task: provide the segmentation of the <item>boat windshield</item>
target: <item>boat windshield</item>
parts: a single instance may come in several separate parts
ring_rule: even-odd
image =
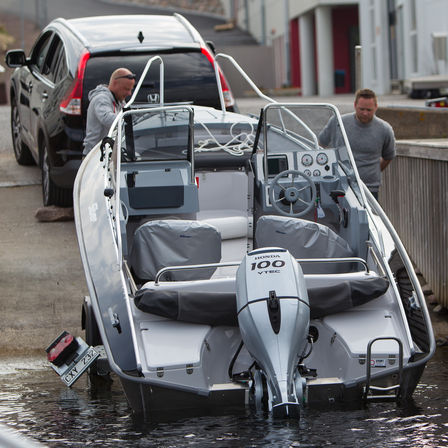
[[[336,108],[332,105],[320,104],[269,104],[264,108],[262,120],[263,124],[263,132],[258,147],[264,149],[266,156],[266,170],[270,173],[269,161],[272,161],[271,154],[298,153],[296,165],[298,170],[302,171],[317,181],[319,177],[324,179],[328,173],[339,173],[346,178],[362,204],[361,192],[356,176],[349,146],[340,116]]]
[[[135,110],[124,114],[121,133],[122,137],[122,157],[123,161],[152,161],[175,160],[185,160],[189,159],[191,145],[190,140],[192,132],[192,110],[185,108],[165,108],[162,110],[158,109],[153,110],[149,109],[139,110]]]
[[[213,109],[188,106],[167,106],[150,109],[136,109],[125,112],[121,120],[121,146],[122,162],[145,162],[183,160],[193,161],[193,156],[200,165],[213,167],[214,163],[228,164],[232,157],[240,160],[249,158],[252,152],[257,126],[257,119],[238,115],[223,118],[222,113]]]

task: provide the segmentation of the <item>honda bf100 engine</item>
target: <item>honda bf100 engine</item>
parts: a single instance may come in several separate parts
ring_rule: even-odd
[[[274,416],[285,417],[291,416],[298,417],[303,398],[304,383],[297,368],[298,362],[306,347],[309,328],[310,312],[306,284],[301,267],[287,250],[279,248],[261,248],[247,254],[238,269],[237,276],[237,299],[238,321],[243,341],[248,351],[262,371],[255,375],[255,389],[262,387],[258,382],[265,380],[267,385],[269,400],[269,409],[272,409]]]

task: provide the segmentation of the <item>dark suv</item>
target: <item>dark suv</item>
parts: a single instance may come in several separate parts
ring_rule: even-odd
[[[89,91],[101,83],[107,84],[111,73],[118,67],[125,67],[140,76],[148,59],[154,55],[160,55],[164,62],[164,103],[184,102],[220,108],[219,97],[211,50],[194,27],[182,16],[175,14],[171,16],[140,15],[89,17],[69,20],[55,19],[40,34],[28,59],[23,50],[10,50],[6,56],[7,66],[17,68],[12,76],[10,93],[11,109],[11,127],[15,156],[18,163],[24,165],[38,163],[42,170],[43,205],[69,206],[72,202],[72,187],[77,170],[81,162]],[[136,100],[143,103],[159,101],[159,64],[153,64]],[[231,111],[234,106],[233,96],[222,73],[221,79],[226,107]]]

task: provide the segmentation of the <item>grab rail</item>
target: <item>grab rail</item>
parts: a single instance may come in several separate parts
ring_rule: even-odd
[[[223,263],[215,263],[203,264],[191,265],[169,266],[165,267],[159,270],[155,276],[154,285],[157,286],[159,285],[160,279],[166,272],[173,271],[189,270],[198,269],[203,269],[220,267],[224,267],[239,266],[242,262],[225,262]]]
[[[233,262],[212,263],[206,264],[186,265],[172,266],[168,266],[161,269],[156,274],[154,282],[154,286],[158,286],[160,282],[160,278],[167,272],[187,270],[200,269],[214,268],[221,267],[226,267],[239,266],[242,262],[238,262]],[[348,257],[346,258],[325,258],[295,259],[299,263],[324,263],[328,262],[333,263],[350,263],[354,262],[362,264],[364,268],[366,273],[369,273],[369,269],[367,263],[364,259],[356,257]]]
[[[369,273],[369,269],[366,261],[363,259],[359,257],[345,257],[343,258],[320,258],[296,259],[297,262],[302,263],[316,262],[319,263],[323,262],[338,263],[350,263],[354,262],[362,264],[364,268],[366,273]]]
[[[400,391],[403,379],[403,366],[404,362],[403,355],[403,343],[399,338],[390,336],[392,337],[378,337],[369,341],[367,348],[366,375],[366,383],[364,387],[364,399],[375,399],[393,398],[397,399],[400,395]],[[372,373],[372,347],[374,343],[381,340],[391,340],[397,342],[399,349],[399,360],[397,384],[388,387],[376,386],[371,385]],[[369,395],[369,391],[383,392],[383,395]],[[394,395],[388,394],[386,392],[394,392]]]
[[[400,255],[405,267],[407,273],[411,281],[413,289],[416,293],[424,319],[428,334],[429,342],[429,350],[426,356],[412,362],[413,366],[424,364],[432,357],[435,351],[436,347],[435,339],[429,314],[421,287],[413,266],[405,249],[397,233],[389,219],[366,186],[363,184],[363,192],[368,200],[369,205],[382,220],[390,234],[397,250]]]

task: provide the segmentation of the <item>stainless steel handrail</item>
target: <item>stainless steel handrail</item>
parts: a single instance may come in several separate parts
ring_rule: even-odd
[[[226,112],[224,99],[223,97],[221,81],[219,73],[219,67],[216,61],[219,58],[223,58],[229,60],[256,93],[259,96],[267,101],[272,103],[276,103],[276,101],[268,96],[262,93],[260,90],[236,61],[232,56],[223,53],[219,53],[214,56],[215,64],[215,74],[217,82],[221,105],[223,113]]]
[[[154,284],[156,286],[158,286],[160,282],[160,278],[167,272],[187,270],[200,269],[214,268],[221,267],[226,267],[239,266],[242,262],[238,262],[234,262],[212,263],[206,264],[186,265],[172,266],[168,266],[163,268],[158,271],[155,277]],[[324,263],[328,262],[333,263],[352,263],[354,262],[362,264],[364,267],[367,274],[369,270],[367,263],[364,259],[357,257],[348,257],[346,258],[325,258],[295,259],[299,263]]]
[[[364,188],[363,192],[368,200],[370,206],[381,219],[389,232],[392,238],[396,248],[401,257],[412,284],[413,288],[416,293],[425,322],[428,334],[429,342],[429,351],[427,355],[416,361],[411,362],[413,366],[424,364],[432,357],[435,351],[436,347],[435,339],[429,314],[424,296],[420,284],[408,255],[397,233],[389,219],[366,186],[362,184]]]
[[[148,61],[138,82],[136,88],[135,86],[134,92],[131,98],[125,106],[126,108],[130,107],[133,103],[147,74],[152,63],[157,60],[160,64],[159,71],[159,97],[160,95],[159,102],[162,107],[164,103],[164,62],[160,56],[154,56]]]
[[[158,271],[155,277],[154,284],[155,286],[159,285],[160,279],[166,272],[186,270],[201,269],[213,268],[220,267],[224,267],[239,266],[242,262],[225,262],[223,263],[214,263],[204,264],[190,265],[172,266],[168,266],[163,268]]]
[[[323,262],[338,263],[353,263],[353,262],[362,264],[364,268],[366,273],[369,273],[369,269],[366,261],[363,259],[359,257],[346,257],[342,258],[323,258],[301,259],[296,259],[297,262],[302,263],[316,262],[319,263]]]

